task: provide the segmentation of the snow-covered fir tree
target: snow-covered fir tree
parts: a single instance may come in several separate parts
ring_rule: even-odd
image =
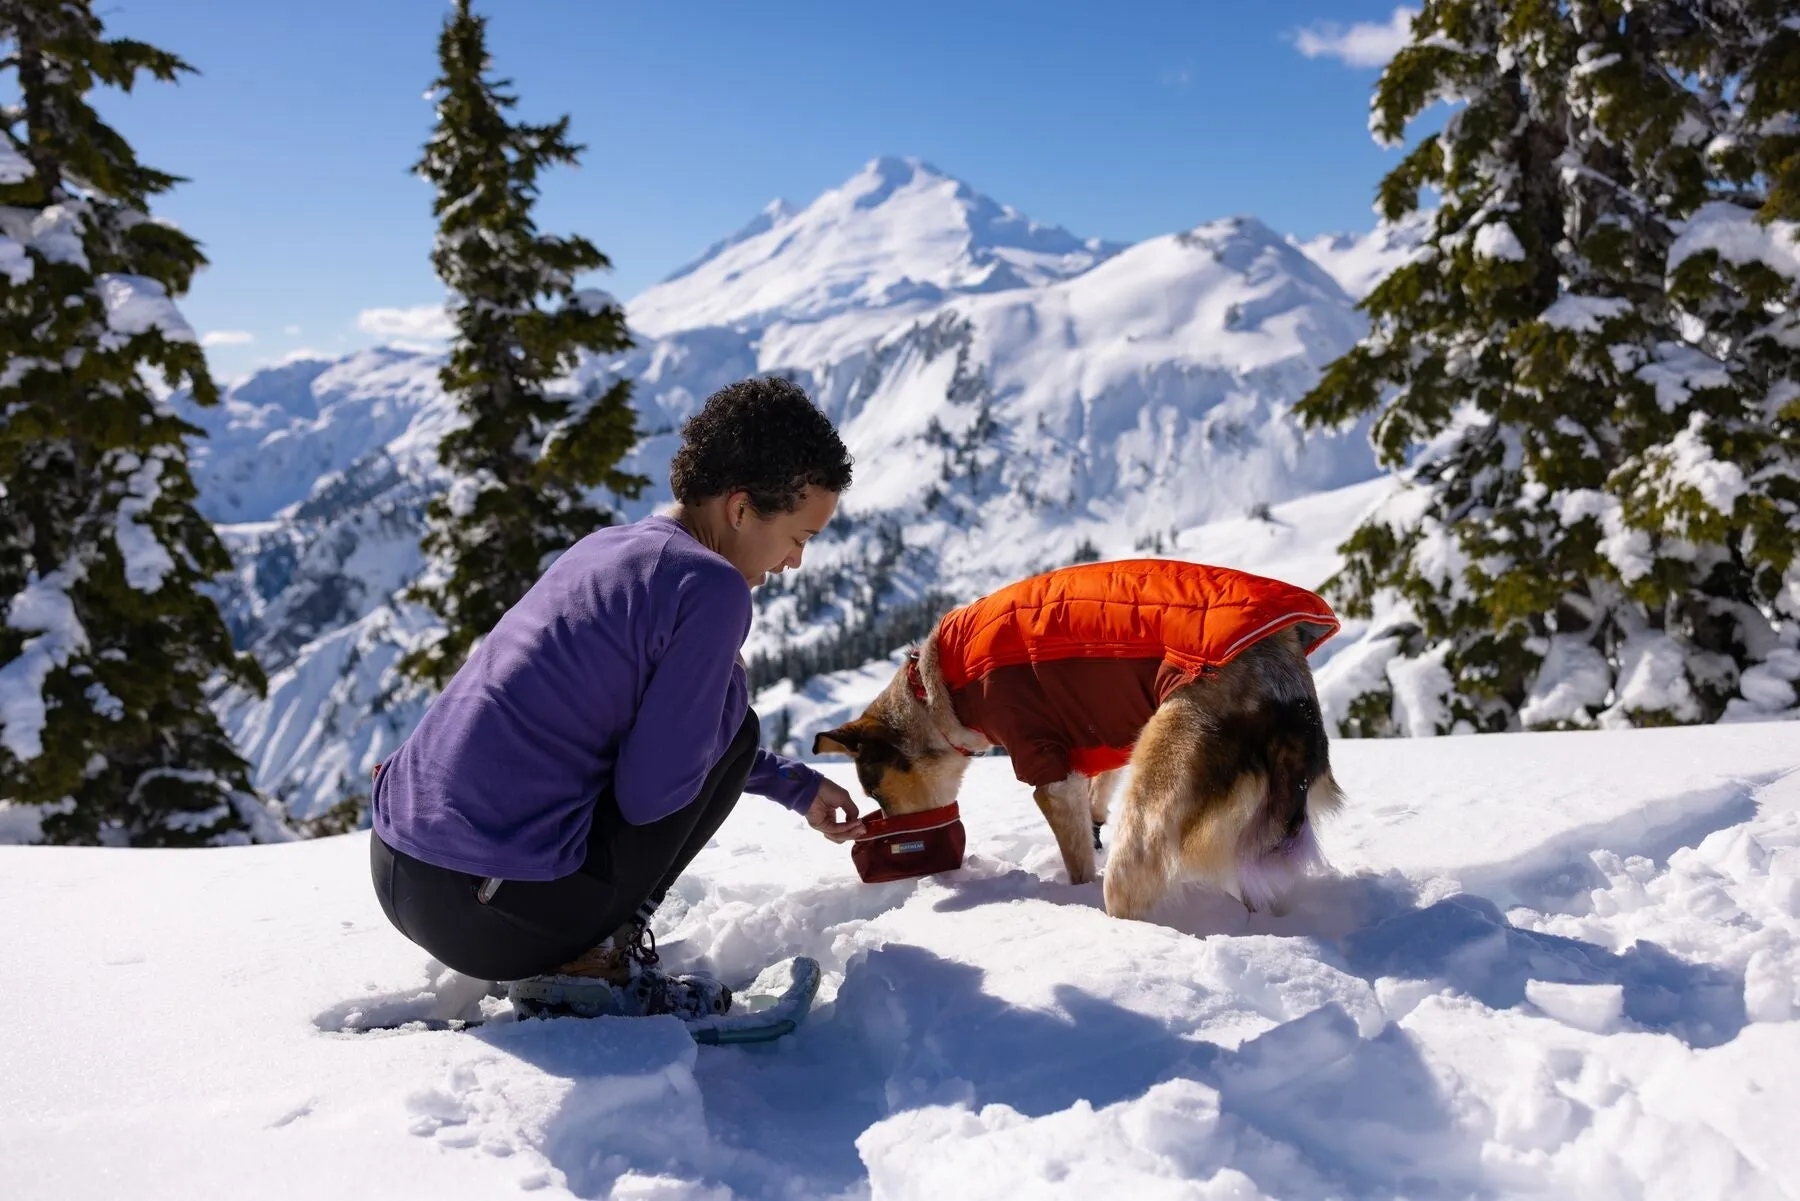
[[[1390,143],[1439,100],[1457,104],[1441,132],[1425,136],[1381,184],[1380,209],[1392,220],[1418,208],[1424,187],[1440,196],[1426,253],[1385,280],[1365,301],[1373,331],[1298,406],[1313,425],[1336,425],[1374,411],[1377,449],[1408,484],[1351,537],[1333,591],[1350,614],[1368,616],[1383,593],[1400,599],[1402,616],[1376,635],[1392,658],[1339,722],[1349,735],[1684,722],[1793,708],[1800,669],[1800,462],[1800,338],[1793,194],[1769,189],[1793,169],[1795,29],[1790,5],[1727,2],[1521,4],[1482,0],[1433,0],[1413,23],[1413,41],[1385,70],[1373,100],[1371,130]]]
[[[436,612],[447,626],[444,636],[408,658],[405,666],[420,678],[441,687],[475,644],[530,587],[555,555],[613,517],[586,499],[595,487],[633,498],[648,481],[618,469],[638,438],[628,381],[616,381],[596,396],[571,396],[555,386],[577,363],[580,351],[613,352],[630,347],[622,311],[606,294],[576,287],[577,274],[610,266],[607,258],[585,239],[539,234],[532,217],[540,171],[555,164],[575,164],[583,148],[568,141],[568,117],[543,125],[510,122],[506,112],[518,103],[503,80],[489,79],[484,20],[459,0],[439,39],[441,75],[434,83],[438,123],[416,170],[436,188],[434,212],[441,223],[432,262],[447,288],[456,334],[441,379],[464,419],[439,445],[440,460],[456,480],[446,495],[430,504],[424,547],[431,562],[410,595]]]
[[[169,82],[190,68],[174,55],[139,42],[108,38],[87,0],[40,3],[4,0],[0,13],[9,99],[0,122],[0,557],[0,806],[32,809],[52,842],[198,846],[281,834],[250,790],[246,768],[206,701],[210,686],[228,679],[260,692],[263,677],[252,659],[234,652],[224,620],[201,586],[231,565],[212,527],[195,510],[184,439],[198,433],[157,396],[185,380],[200,404],[217,399],[201,348],[173,304],[204,261],[194,238],[148,215],[148,200],[179,180],[145,165],[88,102],[96,86],[130,89],[141,74]]]

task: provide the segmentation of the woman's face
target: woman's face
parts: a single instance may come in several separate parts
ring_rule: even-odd
[[[762,516],[749,504],[746,494],[736,493],[727,498],[727,515],[736,522],[730,533],[731,544],[725,548],[725,555],[742,573],[752,587],[762,585],[769,575],[800,567],[806,543],[823,529],[835,512],[839,494],[808,485],[803,492],[800,502],[792,512]]]

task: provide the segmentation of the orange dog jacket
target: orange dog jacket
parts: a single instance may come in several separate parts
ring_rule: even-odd
[[[1143,726],[1170,692],[1229,662],[1247,647],[1290,626],[1298,626],[1308,655],[1338,631],[1340,622],[1321,597],[1287,583],[1226,568],[1162,559],[1141,559],[1077,565],[1029,578],[947,614],[937,627],[940,666],[959,720],[1008,750],[1018,780],[1036,787],[1124,766]]]

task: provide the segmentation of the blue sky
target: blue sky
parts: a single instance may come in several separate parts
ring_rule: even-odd
[[[803,204],[881,154],[916,155],[1033,218],[1085,235],[1132,241],[1244,211],[1297,235],[1371,226],[1373,186],[1395,159],[1366,135],[1367,98],[1394,39],[1394,4],[1318,1],[1079,3],[914,0],[903,7],[787,0],[764,4],[705,0],[483,0],[497,73],[513,79],[527,119],[572,115],[574,136],[589,146],[580,169],[547,176],[538,215],[544,230],[589,236],[615,263],[599,284],[627,299],[739,226],[776,195]],[[100,105],[148,163],[190,178],[155,209],[200,238],[212,263],[182,305],[227,377],[304,348],[339,354],[377,340],[368,311],[432,305],[443,296],[430,265],[430,189],[408,171],[433,118],[425,93],[448,0],[111,0],[96,6],[113,35],[143,38],[182,55],[202,72],[174,87],[149,83]]]

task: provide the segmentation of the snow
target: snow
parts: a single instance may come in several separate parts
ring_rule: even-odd
[[[1666,412],[1673,412],[1691,398],[1692,392],[1698,389],[1727,388],[1731,383],[1730,376],[1718,361],[1697,348],[1677,343],[1659,343],[1654,358],[1637,369],[1636,376],[1653,385],[1659,406]]]
[[[863,470],[846,504],[862,514],[917,509],[944,467],[945,453],[926,442],[931,423],[960,432],[984,402],[997,429],[979,499],[988,519],[935,530],[952,576],[976,588],[1062,552],[1092,528],[1114,527],[1128,540],[1374,476],[1375,462],[1361,430],[1303,436],[1286,410],[1367,327],[1347,294],[1318,264],[1255,220],[1233,218],[1121,250],[1036,225],[915,160],[880,160],[804,209],[766,212],[749,233],[626,306],[637,347],[621,355],[587,360],[570,383],[581,391],[628,377],[647,437],[624,467],[651,476],[653,487],[624,510],[636,518],[666,500],[666,466],[680,425],[712,390],[745,376],[780,371],[799,378],[842,429]],[[322,474],[347,472],[358,458],[386,452],[411,484],[440,480],[435,443],[459,419],[436,383],[441,358],[386,348],[324,367],[310,362],[257,373],[212,409],[183,408],[210,436],[192,452],[202,510],[218,521],[266,520],[306,497]]]
[[[1257,501],[1272,502],[1365,480],[1376,471],[1363,431],[1306,435],[1290,418],[1289,409],[1331,359],[1354,343],[1366,326],[1331,276],[1258,221],[1238,217],[1137,244],[1071,280],[957,299],[931,319],[901,326],[826,375],[821,397],[865,471],[844,503],[855,512],[905,511],[935,486],[963,487],[935,471],[945,459],[926,437],[933,420],[954,435],[971,424],[977,406],[955,396],[959,378],[990,403],[998,434],[981,502],[982,516],[938,555],[953,588],[978,589],[1041,566],[1049,546],[1066,547],[1099,529],[1126,540],[1241,512]],[[765,329],[759,352],[766,361],[819,362],[810,338],[847,336],[849,319]]]
[[[1155,1084],[1138,1100],[1096,1108],[1082,1100],[1062,1112],[1034,1119],[1005,1104],[932,1108],[904,1114],[865,1133],[856,1144],[870,1168],[871,1193],[885,1199],[931,1201],[944,1197],[1008,1201],[1018,1197],[1120,1195],[1153,1198],[1237,1198],[1258,1196],[1251,1178],[1223,1161],[1235,1149],[1229,1136],[1221,1140],[1219,1092],[1188,1079]],[[920,1155],[920,1147],[956,1145],[954,1157]]]
[[[1166,555],[1191,561],[1222,564],[1315,589],[1340,568],[1342,561],[1337,548],[1368,513],[1383,510],[1398,487],[1390,477],[1380,477],[1360,483],[1303,497],[1271,506],[1266,517],[1252,516],[1219,519],[1181,531]],[[1315,652],[1315,662],[1330,650],[1329,646]]]
[[[801,211],[782,198],[776,198],[770,202],[753,218],[733,234],[710,245],[694,259],[674,270],[660,282],[668,283],[688,275],[716,258],[726,250],[786,222]]]
[[[69,201],[46,207],[34,214],[27,213],[30,219],[26,236],[21,238],[49,263],[68,263],[87,268],[88,263],[82,237],[86,219],[86,206],[82,201]]]
[[[97,278],[96,284],[105,307],[109,326],[117,334],[130,337],[156,330],[167,340],[177,342],[196,342],[195,332],[182,316],[162,284],[142,276],[119,274],[103,274]]]
[[[658,915],[664,961],[743,981],[777,958],[813,954],[827,972],[813,1015],[797,1034],[765,1048],[698,1047],[667,1018],[513,1023],[500,1016],[478,1031],[350,1036],[329,1033],[352,1011],[407,1015],[480,1006],[386,924],[368,885],[366,833],[306,843],[196,851],[0,847],[0,905],[33,918],[0,928],[0,956],[41,1001],[0,1015],[0,1119],[10,1179],[60,1201],[131,1196],[341,1196],[761,1198],[1064,1197],[1461,1197],[1471,1195],[1782,1199],[1800,1171],[1789,1119],[1800,1103],[1800,751],[1787,724],[1335,743],[1332,761],[1352,800],[1321,834],[1339,874],[1310,883],[1287,916],[1251,915],[1216,894],[1183,893],[1145,924],[1106,918],[1097,885],[1067,886],[1050,833],[1004,759],[977,760],[963,792],[970,853],[962,870],[925,880],[861,885],[847,855],[774,805],[748,797]]]
[[[1707,251],[1716,251],[1723,260],[1738,265],[1759,262],[1792,280],[1800,280],[1800,225],[1786,221],[1758,222],[1754,211],[1726,201],[1715,201],[1702,206],[1685,224],[1668,253],[1668,269],[1672,271],[1688,259]]]
[[[322,476],[346,471],[359,460],[384,449],[404,465],[424,473],[436,467],[436,443],[457,418],[437,383],[442,357],[382,347],[334,361],[304,359],[262,371],[228,391],[219,405],[206,408],[183,402],[181,415],[208,432],[190,448],[190,466],[200,491],[199,508],[214,521],[235,522],[273,518],[286,507],[307,500]]]
[[[127,584],[137,590],[153,593],[160,588],[165,577],[176,565],[152,526],[140,521],[139,517],[148,514],[160,496],[161,488],[159,480],[164,465],[162,458],[154,456],[138,465],[133,462],[121,463],[122,467],[133,472],[126,484],[126,496],[119,501],[115,519],[115,540],[123,560]],[[136,456],[127,455],[125,459],[135,461]]]
[[[1327,271],[1351,297],[1361,300],[1395,269],[1418,258],[1426,249],[1425,240],[1429,235],[1436,215],[1434,210],[1412,212],[1397,222],[1380,221],[1372,232],[1357,234],[1324,234],[1304,242],[1289,238],[1290,242]]]
[[[1624,721],[1624,715],[1636,712],[1651,714],[1666,713],[1681,721],[1696,721],[1701,713],[1687,681],[1684,649],[1668,634],[1655,630],[1642,630],[1630,635],[1619,652],[1619,667],[1614,710]]]
[[[589,314],[595,314],[617,307],[617,299],[610,293],[600,288],[585,288],[576,290],[573,296],[573,302],[580,310]]]
[[[1529,695],[1519,709],[1520,723],[1527,728],[1566,723],[1591,725],[1590,711],[1603,705],[1612,686],[1611,671],[1604,658],[1586,636],[1560,634],[1552,637]]]
[[[1314,665],[1315,683],[1324,720],[1328,730],[1336,731],[1349,717],[1352,704],[1364,694],[1393,688],[1388,678],[1388,666],[1401,654],[1402,641],[1396,634],[1371,632],[1370,636],[1353,641],[1339,649],[1322,664],[1315,655]]]
[[[1476,254],[1482,257],[1505,261],[1523,261],[1526,257],[1524,249],[1510,225],[1502,221],[1494,221],[1483,225],[1476,232],[1473,245]]]
[[[66,568],[31,581],[23,591],[12,597],[7,610],[7,626],[30,634],[14,658],[0,666],[0,745],[21,761],[33,759],[43,752],[41,737],[48,718],[42,688],[51,671],[63,666],[88,646],[88,639],[66,590],[80,577],[78,572]]]
[[[22,244],[10,237],[0,236],[0,274],[4,274],[10,283],[16,287],[24,284],[32,278],[36,267]]]
[[[1421,577],[1447,596],[1453,598],[1468,598],[1470,593],[1466,577],[1471,565],[1457,533],[1434,517],[1425,517],[1419,523],[1418,540],[1413,550],[1413,561]]]
[[[1577,79],[1606,70],[1621,61],[1621,56],[1616,53],[1600,53],[1597,45],[1589,44],[1581,47],[1578,53],[1579,61],[1571,74]]]
[[[1553,328],[1579,332],[1598,332],[1604,323],[1627,313],[1630,307],[1628,302],[1617,298],[1594,297],[1565,293],[1540,315],[1539,320]]]
[[[84,695],[95,713],[109,720],[121,720],[125,712],[123,702],[109,691],[103,683],[93,682],[84,691]]]
[[[0,136],[0,185],[14,185],[22,182],[35,174],[35,169],[20,151],[12,136]]]
[[[1393,717],[1399,731],[1409,738],[1425,738],[1453,729],[1447,699],[1454,690],[1454,682],[1446,664],[1450,644],[1444,643],[1414,658],[1395,657],[1387,663],[1386,672],[1393,694]]]
[[[1750,491],[1738,464],[1717,460],[1702,434],[1707,424],[1707,414],[1697,411],[1691,415],[1687,426],[1670,440],[1666,454],[1671,470],[1669,483],[1696,494],[1708,507],[1725,516],[1731,515],[1737,500]]]
[[[1119,249],[1118,245],[1082,240],[1057,227],[1040,226],[915,158],[884,157],[873,160],[841,187],[827,191],[799,214],[774,204],[738,234],[708,250],[701,259],[633,300],[627,308],[632,329],[654,336],[693,326],[731,326],[781,313],[793,319],[814,320],[857,306],[891,307],[944,299],[948,294],[1027,286],[1080,273]]]
[[[452,482],[444,499],[450,514],[456,518],[465,518],[473,513],[479,494],[483,487],[482,482],[472,477],[460,476]]]
[[[412,605],[393,609],[384,604],[346,625],[321,635],[269,676],[266,695],[259,698],[234,690],[220,700],[222,721],[238,749],[253,765],[252,783],[260,792],[281,798],[296,817],[316,816],[345,796],[367,796],[370,770],[396,748],[424,714],[425,701],[399,677],[394,663],[437,627],[426,612]]]
[[[1575,489],[1555,494],[1549,499],[1564,526],[1571,526],[1586,518],[1595,518],[1603,534],[1598,548],[1627,585],[1649,574],[1653,566],[1649,535],[1643,530],[1625,526],[1622,505],[1617,498],[1594,489]]]
[[[30,845],[43,841],[42,826],[44,819],[57,812],[73,812],[73,802],[67,798],[58,805],[34,805],[0,801],[0,845]]]
[[[1533,979],[1525,983],[1525,995],[1527,1000],[1546,1015],[1566,1025],[1597,1034],[1608,1033],[1617,1028],[1624,1011],[1624,987],[1619,984],[1563,984]]]
[[[1797,702],[1796,681],[1800,681],[1800,651],[1789,647],[1778,647],[1769,653],[1764,661],[1744,669],[1739,682],[1739,691],[1743,699],[1761,713],[1777,714],[1793,708]]]

